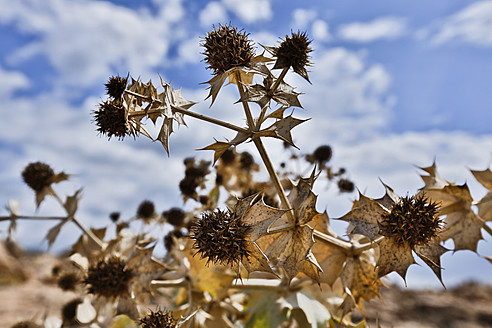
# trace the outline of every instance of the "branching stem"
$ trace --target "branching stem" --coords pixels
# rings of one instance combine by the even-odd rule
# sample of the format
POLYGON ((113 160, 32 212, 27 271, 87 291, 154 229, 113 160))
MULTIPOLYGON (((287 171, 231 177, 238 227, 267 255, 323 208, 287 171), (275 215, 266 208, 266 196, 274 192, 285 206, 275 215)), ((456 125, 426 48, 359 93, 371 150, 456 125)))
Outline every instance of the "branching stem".
MULTIPOLYGON (((174 106, 173 105, 172 110, 195 118, 204 121, 224 127, 235 131, 247 134, 249 133, 249 130, 227 122, 217 119, 201 114, 178 107, 174 106)), ((141 116, 143 117, 149 114, 161 114, 162 112, 158 110, 152 109, 154 110, 143 111, 145 110, 129 112, 128 117, 141 116)), ((150 97, 144 96, 129 90, 125 90, 125 92, 148 102, 152 102, 163 103, 158 99, 154 99, 150 97)))

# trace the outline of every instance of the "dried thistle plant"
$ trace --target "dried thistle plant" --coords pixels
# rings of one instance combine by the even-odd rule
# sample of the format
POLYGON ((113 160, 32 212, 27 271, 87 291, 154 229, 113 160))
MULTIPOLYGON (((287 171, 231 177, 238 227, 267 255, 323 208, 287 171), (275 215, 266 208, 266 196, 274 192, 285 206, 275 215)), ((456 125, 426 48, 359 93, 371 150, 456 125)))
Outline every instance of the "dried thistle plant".
MULTIPOLYGON (((137 207, 135 216, 125 221, 117 210, 109 215, 108 226, 100 229, 86 228, 77 217, 81 189, 63 199, 55 190, 55 184, 71 177, 63 172, 57 173, 47 164, 39 162, 28 164, 22 174, 24 181, 35 193, 38 207, 48 195, 56 199, 67 215, 59 217, 21 216, 16 202, 9 202, 8 215, 0 219, 10 223, 9 233, 13 234, 20 219, 53 219, 59 221, 47 233, 48 244, 52 246, 65 224, 73 223, 82 231, 68 259, 70 270, 57 269, 56 282, 59 288, 77 294, 77 298, 63 306, 62 319, 64 326, 96 327, 123 326, 130 323, 144 328, 183 327, 335 326, 360 327, 365 322, 353 323, 351 314, 356 307, 363 311, 363 302, 378 296, 382 278, 393 271, 405 278, 409 266, 415 263, 414 254, 424 261, 442 282, 440 258, 447 250, 441 244, 452 238, 456 250, 465 249, 475 252, 483 230, 492 235, 492 230, 484 222, 492 220, 490 194, 478 201, 473 199, 466 184, 460 186, 443 179, 434 165, 422 168, 425 185, 417 195, 401 198, 388 185, 384 196, 376 199, 360 194, 348 213, 338 219, 349 222, 347 237, 338 236, 330 227, 330 218, 317 210, 318 195, 313 192, 314 184, 323 179, 337 186, 341 192, 351 192, 356 188, 344 168, 334 169, 329 162, 335 154, 329 145, 323 144, 308 153, 296 152, 291 130, 308 120, 295 117, 295 108, 302 108, 299 98, 301 94, 283 80, 291 70, 309 81, 307 69, 311 64, 311 41, 305 32, 290 33, 275 46, 263 46, 271 56, 257 55, 248 34, 230 24, 214 27, 202 40, 204 60, 214 76, 208 83, 212 106, 222 87, 237 87, 238 105, 242 107, 245 126, 240 126, 190 110, 194 104, 161 78, 160 90, 150 81, 146 83, 131 77, 112 76, 105 85, 108 98, 99 104, 92 116, 98 132, 109 139, 143 135, 162 144, 168 155, 170 138, 175 125, 184 125, 187 116, 233 131, 234 137, 224 140, 217 140, 201 149, 214 152, 209 161, 186 158, 184 176, 177 187, 184 201, 192 202, 193 210, 185 210, 177 204, 159 214, 153 201, 144 200, 137 207), (290 157, 277 169, 262 141, 266 138, 275 139, 290 151, 290 157), (159 259, 153 254, 157 243, 163 243, 168 252, 159 259), (309 175, 290 168, 289 164, 304 161, 309 175), (254 172, 264 168, 270 178, 259 182, 254 172), (161 124, 157 135, 151 135, 144 124, 161 124), (134 232, 130 224, 136 220, 144 223, 144 231, 134 232), (252 142, 258 152, 252 153, 241 149, 245 142, 252 142), (170 311, 147 311, 149 306, 166 306, 170 311), (145 231, 167 231, 156 240, 145 231)), ((492 171, 471 171, 479 182, 492 194, 492 171)), ((13 327, 37 327, 33 321, 23 321, 13 327)))

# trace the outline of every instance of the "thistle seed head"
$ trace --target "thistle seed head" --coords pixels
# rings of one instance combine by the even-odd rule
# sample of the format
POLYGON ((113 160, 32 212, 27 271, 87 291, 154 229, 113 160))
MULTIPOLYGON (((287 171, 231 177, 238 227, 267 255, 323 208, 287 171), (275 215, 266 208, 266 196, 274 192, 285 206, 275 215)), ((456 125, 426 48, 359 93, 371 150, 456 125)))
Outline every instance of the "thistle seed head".
POLYGON ((169 251, 174 247, 175 243, 173 237, 178 239, 185 236, 180 230, 174 230, 170 232, 164 237, 164 245, 167 251, 169 251))
POLYGON ((350 192, 354 191, 355 187, 353 182, 347 179, 343 179, 345 178, 338 180, 338 187, 341 193, 342 192, 350 192))
POLYGON ((131 134, 127 127, 127 122, 126 113, 124 107, 115 103, 111 101, 106 101, 99 104, 99 108, 93 112, 95 122, 98 127, 97 130, 100 134, 105 135, 110 139, 114 136, 120 140, 124 139, 125 136, 131 134))
POLYGON ((309 81, 309 79, 305 67, 310 65, 309 54, 312 50, 309 46, 311 42, 305 32, 292 33, 291 36, 286 35, 285 39, 281 41, 279 46, 273 49, 273 54, 277 59, 273 68, 276 69, 287 68, 292 67, 294 71, 309 81))
POLYGON ((193 248, 200 254, 201 258, 206 258, 208 262, 230 265, 238 264, 245 256, 247 258, 250 254, 246 237, 249 232, 250 227, 243 222, 230 211, 223 211, 217 208, 215 211, 203 213, 201 218, 191 227, 190 236, 194 241, 193 248))
POLYGON ((163 211, 162 215, 166 220, 168 223, 176 227, 180 227, 183 225, 185 217, 185 213, 182 209, 175 207, 174 207, 164 212, 163 211))
POLYGON ((243 152, 240 154, 240 158, 241 168, 248 171, 249 170, 250 170, 255 163, 254 160, 253 156, 249 153, 247 152, 243 152))
POLYGON ((153 202, 147 200, 143 200, 145 201, 141 202, 137 210, 137 217, 141 218, 145 221, 147 221, 151 219, 155 214, 155 207, 153 202))
POLYGON ((174 328, 178 326, 178 321, 173 317, 171 313, 159 310, 155 312, 152 311, 144 317, 139 320, 139 325, 143 328, 174 328))
POLYGON ((48 186, 52 183, 52 179, 55 174, 52 168, 48 165, 44 163, 40 162, 35 162, 27 165, 23 171, 22 174, 23 179, 26 184, 35 191, 38 192, 48 186))
POLYGON ((249 35, 241 30, 238 31, 237 28, 231 25, 224 25, 220 24, 218 28, 214 27, 205 37, 201 45, 206 49, 202 54, 205 55, 205 61, 208 65, 208 68, 213 70, 214 74, 219 74, 235 67, 248 66, 254 56, 253 47, 250 40, 248 38, 249 35))
POLYGON ((111 76, 108 81, 105 85, 107 92, 107 94, 111 97, 115 99, 120 99, 122 96, 126 88, 127 82, 127 78, 123 78, 118 75, 116 76, 111 76))
POLYGON ((391 238, 399 245, 409 245, 412 249, 416 245, 426 245, 430 242, 432 238, 436 237, 442 228, 443 222, 439 215, 439 207, 437 203, 431 201, 423 195, 401 198, 400 202, 394 204, 390 212, 382 216, 382 220, 378 224, 380 229, 379 234, 391 238))
POLYGON ((315 150, 312 156, 313 156, 314 161, 318 163, 323 164, 331 160, 333 154, 332 149, 329 145, 322 145, 315 149, 315 150))
POLYGON ((106 260, 101 260, 95 264, 89 267, 87 275, 83 282, 88 286, 89 293, 109 298, 115 298, 119 296, 126 296, 129 292, 129 285, 133 277, 133 272, 125 267, 125 263, 120 259, 116 257, 113 257, 106 260))
POLYGON ((118 212, 111 212, 109 216, 111 221, 115 223, 119 220, 120 216, 120 213, 118 212))

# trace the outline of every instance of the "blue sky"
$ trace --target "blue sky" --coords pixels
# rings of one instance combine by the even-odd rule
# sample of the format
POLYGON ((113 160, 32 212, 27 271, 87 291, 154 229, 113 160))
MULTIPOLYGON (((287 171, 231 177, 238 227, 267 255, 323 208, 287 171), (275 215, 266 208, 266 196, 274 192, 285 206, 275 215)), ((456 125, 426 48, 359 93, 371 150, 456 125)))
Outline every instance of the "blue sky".
MULTIPOLYGON (((147 139, 109 141, 97 135, 90 113, 104 97, 104 83, 111 74, 131 75, 158 82, 158 72, 176 88, 182 87, 185 98, 200 102, 193 110, 243 124, 240 110, 229 104, 238 99, 233 89, 224 87, 216 104, 210 109, 202 83, 211 78, 200 55, 199 41, 214 24, 230 22, 246 30, 257 43, 272 45, 291 31, 307 31, 313 41, 311 85, 291 74, 286 80, 304 94, 300 98, 305 110, 296 112, 299 116, 313 119, 293 130, 294 142, 307 153, 324 143, 334 147, 333 165, 346 167, 350 177, 367 196, 378 197, 384 192, 379 177, 402 195, 415 193, 422 185, 416 166, 429 166, 435 158, 444 178, 460 184, 468 182, 476 200, 486 193, 466 169, 482 170, 490 166, 492 147, 491 108, 492 1, 414 1, 410 3, 385 1, 322 1, 236 0, 204 1, 168 0, 126 1, 0 0, 0 111, 3 117, 0 132, 0 201, 6 203, 8 199, 22 200, 21 213, 34 213, 33 196, 20 179, 20 172, 27 163, 39 160, 50 163, 55 170, 74 173, 73 181, 59 185, 61 192, 73 193, 80 186, 85 187, 80 212, 81 220, 95 226, 106 225, 108 212, 121 210, 123 217, 131 217, 141 200, 151 199, 160 210, 182 205, 176 191, 183 173, 182 158, 192 155, 211 159, 211 153, 193 151, 214 142, 212 138, 232 137, 230 132, 188 119, 189 128, 181 128, 171 136, 171 158, 167 157, 162 146, 147 139)), ((444 258, 444 281, 451 284, 470 279, 489 280, 492 266, 472 253, 459 252, 444 258)), ((321 182, 318 188, 320 210, 327 208, 330 216, 337 217, 347 212, 355 195, 341 195, 321 182)), ((51 223, 29 223, 19 224, 18 239, 30 247, 40 247, 43 236, 33 232, 47 230, 51 223)), ((412 265, 408 281, 410 286, 439 286, 438 282, 427 269, 412 265)), ((273 158, 283 159, 288 155, 275 143, 269 143, 273 158)), ((60 213, 55 202, 47 201, 38 213, 60 213)), ((492 256, 490 243, 480 242, 480 253, 492 256)), ((61 249, 68 239, 55 245, 61 249)))

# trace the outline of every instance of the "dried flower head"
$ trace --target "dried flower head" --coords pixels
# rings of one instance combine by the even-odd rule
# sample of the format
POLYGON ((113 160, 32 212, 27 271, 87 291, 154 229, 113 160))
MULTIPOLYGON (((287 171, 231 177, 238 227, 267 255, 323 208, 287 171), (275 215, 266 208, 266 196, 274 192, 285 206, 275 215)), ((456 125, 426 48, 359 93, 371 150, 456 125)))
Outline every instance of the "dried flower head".
POLYGON ((236 157, 236 151, 231 147, 224 152, 220 158, 220 161, 225 165, 229 165, 233 163, 236 157))
POLYGON ((79 297, 70 301, 63 306, 61 311, 62 313, 63 327, 69 327, 77 325, 76 314, 77 316, 77 309, 78 305, 82 303, 82 301, 79 297))
POLYGON ((305 67, 310 65, 309 58, 309 54, 312 50, 309 46, 311 42, 308 38, 306 32, 301 32, 293 33, 293 31, 291 36, 286 35, 285 39, 281 41, 279 46, 272 49, 272 53, 277 59, 273 68, 276 69, 292 67, 294 71, 300 75, 308 81, 309 81, 307 71, 305 67))
POLYGON ((31 321, 22 321, 17 323, 10 327, 13 328, 41 328, 41 326, 31 321))
POLYGON ((205 56, 205 61, 208 65, 208 68, 213 70, 214 74, 219 74, 235 67, 248 66, 254 56, 253 47, 250 40, 248 38, 248 34, 240 30, 238 31, 236 27, 230 25, 224 25, 220 24, 218 28, 214 27, 205 37, 201 45, 205 48, 204 54, 205 56))
POLYGON ((55 174, 52 168, 48 165, 44 163, 40 162, 35 162, 27 165, 23 171, 22 176, 25 183, 35 191, 38 192, 49 186, 53 182, 52 180, 55 174))
POLYGON ((353 182, 347 179, 343 178, 339 180, 338 181, 338 187, 341 193, 342 192, 350 192, 354 191, 355 187, 353 182))
POLYGON ((119 296, 126 296, 129 292, 129 284, 133 277, 133 272, 125 267, 125 262, 115 256, 106 260, 101 260, 95 264, 89 267, 87 275, 83 282, 88 286, 89 293, 110 298, 115 298, 119 296))
POLYGON ((65 291, 71 291, 75 290, 76 285, 80 282, 79 276, 77 274, 73 273, 66 273, 64 274, 63 274, 58 278, 57 283, 58 287, 65 291))
POLYGON ((139 320, 139 323, 142 328, 174 328, 178 326, 178 320, 176 320, 170 312, 164 312, 160 310, 154 312, 152 311, 144 317, 139 320))
POLYGON ((111 221, 115 223, 119 220, 120 216, 120 213, 118 212, 111 212, 109 216, 111 221))
POLYGON ((223 211, 217 208, 215 211, 203 213, 201 218, 191 227, 190 236, 194 241, 193 248, 200 254, 201 258, 206 258, 208 262, 232 265, 238 264, 244 258, 250 255, 246 238, 249 231, 250 227, 243 222, 240 217, 236 217, 231 211, 223 211))
POLYGON ((254 160, 253 156, 249 153, 247 152, 243 152, 240 154, 240 158, 241 168, 246 170, 250 170, 255 163, 254 160))
POLYGON ((436 202, 432 202, 423 195, 401 198, 400 202, 394 204, 390 212, 382 216, 382 220, 378 224, 380 229, 379 234, 391 238, 399 245, 407 245, 412 248, 416 245, 427 245, 432 238, 436 237, 439 232, 442 228, 443 222, 439 215, 439 207, 436 202))
POLYGON ((176 227, 180 227, 183 225, 185 217, 185 213, 182 209, 175 207, 163 212, 162 215, 167 222, 172 225, 176 227))
POLYGON ((108 136, 108 140, 114 136, 121 140, 127 135, 131 134, 127 127, 127 122, 126 113, 124 107, 112 101, 106 101, 99 104, 99 108, 93 112, 95 122, 98 127, 97 130, 100 134, 108 136))
POLYGON ((126 88, 127 82, 127 78, 123 78, 118 75, 116 76, 111 76, 108 81, 105 85, 107 92, 107 94, 111 97, 115 99, 120 99, 122 96, 126 88))
POLYGON ((180 230, 174 230, 170 232, 164 237, 164 245, 167 251, 169 251, 172 249, 175 244, 175 243, 174 239, 178 239, 185 236, 180 230))
POLYGON ((323 164, 329 161, 332 157, 333 152, 331 147, 328 145, 322 145, 315 149, 315 150, 312 155, 315 162, 320 163, 318 164, 323 164))
POLYGON ((155 214, 155 207, 153 202, 147 200, 143 200, 145 201, 141 202, 137 210, 137 217, 141 218, 145 221, 147 221, 151 219, 155 214))

